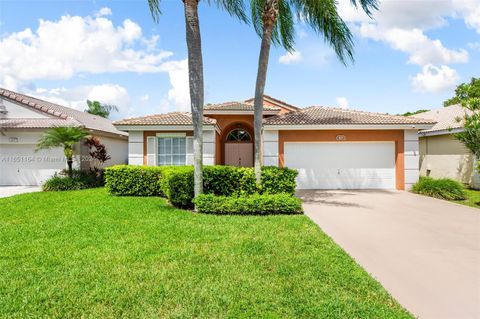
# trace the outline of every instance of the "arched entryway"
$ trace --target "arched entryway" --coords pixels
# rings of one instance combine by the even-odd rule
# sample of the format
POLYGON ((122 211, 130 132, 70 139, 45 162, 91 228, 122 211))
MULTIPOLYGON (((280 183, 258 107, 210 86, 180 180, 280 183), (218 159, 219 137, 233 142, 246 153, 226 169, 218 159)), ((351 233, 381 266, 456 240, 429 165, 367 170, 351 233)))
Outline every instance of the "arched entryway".
POLYGON ((246 167, 253 167, 253 136, 251 131, 245 127, 241 125, 236 125, 229 128, 226 133, 223 140, 224 158, 224 164, 228 165, 246 167))

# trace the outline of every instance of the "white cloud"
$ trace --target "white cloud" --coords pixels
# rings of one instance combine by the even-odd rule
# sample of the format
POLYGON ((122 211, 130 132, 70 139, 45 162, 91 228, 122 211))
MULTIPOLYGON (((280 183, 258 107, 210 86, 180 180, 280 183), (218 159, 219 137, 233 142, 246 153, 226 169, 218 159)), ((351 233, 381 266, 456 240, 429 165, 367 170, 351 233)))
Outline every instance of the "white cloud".
POLYGON ((468 43, 468 47, 473 50, 480 50, 480 42, 470 42, 472 43, 468 43))
POLYGON ((107 16, 112 15, 112 13, 111 9, 107 7, 104 7, 100 9, 100 10, 96 12, 95 16, 99 17, 103 16, 107 16))
MULTIPOLYGON (((9 34, 0 40, 0 83, 13 89, 19 82, 40 79, 69 79, 75 75, 83 73, 130 72, 145 73, 150 72, 165 72, 162 65, 167 57, 172 56, 171 52, 155 49, 158 37, 147 39, 142 35, 142 31, 139 25, 127 18, 121 25, 115 27, 112 21, 102 16, 90 17, 71 16, 67 15, 62 17, 57 21, 40 20, 38 28, 33 31, 29 28, 19 32, 9 34)), ((103 10, 103 14, 108 14, 108 10, 103 10)))
POLYGON ((141 101, 144 102, 148 101, 150 98, 149 94, 144 94, 146 95, 142 95, 140 98, 141 101))
POLYGON ((347 98, 345 97, 337 97, 336 100, 337 106, 340 108, 344 109, 348 109, 349 107, 349 103, 347 98))
POLYGON ((295 51, 293 52, 288 52, 281 56, 280 56, 278 61, 283 64, 292 64, 300 62, 302 59, 302 55, 300 51, 295 51))
POLYGON ((421 65, 434 64, 467 63, 468 59, 468 53, 465 49, 456 50, 446 49, 443 45, 440 40, 434 40, 430 39, 419 29, 412 29, 410 30, 394 28, 390 29, 382 29, 374 24, 362 24, 360 31, 361 36, 379 41, 383 41, 389 43, 392 48, 409 54, 409 63, 421 65))
POLYGON ((164 69, 168 72, 170 83, 172 87, 168 92, 168 100, 173 106, 175 110, 180 111, 190 111, 190 100, 188 74, 188 61, 189 60, 185 59, 180 61, 169 61, 164 64, 164 69))
POLYGON ((126 88, 116 84, 110 84, 106 84, 81 86, 69 89, 63 87, 51 89, 37 88, 34 92, 28 93, 42 99, 65 106, 73 108, 80 111, 84 111, 86 108, 86 100, 95 100, 107 104, 112 104, 117 106, 120 111, 111 113, 111 118, 116 119, 130 116, 136 111, 132 109, 130 97, 126 88))
POLYGON ((457 72, 453 69, 445 65, 440 66, 440 67, 429 64, 422 67, 422 71, 415 76, 411 80, 413 88, 417 91, 424 92, 440 92, 451 89, 455 87, 459 80, 459 76, 457 72))

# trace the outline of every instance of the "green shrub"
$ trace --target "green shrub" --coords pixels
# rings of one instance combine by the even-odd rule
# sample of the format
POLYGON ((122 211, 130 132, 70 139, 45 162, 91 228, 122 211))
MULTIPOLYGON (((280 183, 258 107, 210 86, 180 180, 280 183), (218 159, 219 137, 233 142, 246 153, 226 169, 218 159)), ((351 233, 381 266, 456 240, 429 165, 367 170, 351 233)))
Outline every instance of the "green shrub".
MULTIPOLYGON (((189 208, 193 206, 194 191, 193 166, 138 166, 120 165, 107 168, 105 172, 106 188, 112 195, 127 196, 165 196, 175 207, 189 208)), ((233 196, 250 195, 256 193, 264 193, 268 194, 285 193, 294 194, 296 185, 295 178, 298 173, 294 170, 285 168, 269 167, 262 168, 262 179, 260 189, 256 184, 253 168, 247 168, 228 166, 204 166, 203 174, 204 178, 204 193, 222 196, 233 196)))
POLYGON ((73 170, 70 176, 68 176, 67 172, 63 170, 60 174, 56 174, 45 182, 42 186, 43 191, 58 191, 77 190, 91 188, 102 187, 104 184, 104 175, 102 170, 93 170, 87 171, 77 170, 73 170))
POLYGON ((462 200, 466 198, 465 190, 463 185, 456 181, 447 178, 441 179, 435 179, 428 177, 420 177, 418 182, 412 186, 412 192, 433 197, 442 199, 451 200, 462 200))
POLYGON ((212 214, 233 214, 256 215, 283 214, 297 214, 302 213, 301 200, 289 194, 262 194, 244 195, 236 197, 234 196, 218 196, 211 194, 203 194, 196 197, 194 201, 196 208, 199 213, 212 214))
POLYGON ((298 174, 296 170, 288 168, 280 168, 273 166, 266 166, 262 168, 262 176, 261 181, 262 193, 269 194, 283 193, 294 194, 296 187, 296 178, 298 174))
POLYGON ((163 193, 173 206, 183 208, 191 208, 193 205, 192 201, 194 197, 194 191, 193 168, 192 166, 170 166, 163 169, 163 178, 161 184, 162 191, 163 193))
POLYGON ((204 186, 204 192, 221 196, 225 196, 247 194, 252 194, 256 192, 256 185, 254 171, 250 168, 246 168, 230 166, 222 166, 219 165, 215 166, 206 166, 203 168, 204 186))
POLYGON ((120 165, 105 168, 105 184, 106 188, 110 194, 120 196, 163 196, 162 187, 161 189, 162 172, 165 168, 164 167, 146 166, 120 165))

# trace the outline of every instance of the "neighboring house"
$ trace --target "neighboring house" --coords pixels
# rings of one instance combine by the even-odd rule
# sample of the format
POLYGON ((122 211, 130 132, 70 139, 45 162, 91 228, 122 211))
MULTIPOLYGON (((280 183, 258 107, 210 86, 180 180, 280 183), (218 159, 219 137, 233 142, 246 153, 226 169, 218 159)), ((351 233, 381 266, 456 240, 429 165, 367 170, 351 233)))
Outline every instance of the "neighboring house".
MULTIPOLYGON (((36 145, 43 132, 49 128, 60 126, 82 126, 93 136, 97 136, 106 147, 111 158, 104 166, 126 163, 128 156, 128 141, 127 134, 115 128, 110 120, 66 107, 0 88, 0 185, 40 185, 56 172, 66 168, 66 162, 62 147, 49 150, 42 150, 35 152, 36 145)), ((79 143, 75 148, 74 168, 90 169, 91 159, 85 146, 79 143)))
MULTIPOLYGON (((297 169, 299 173, 297 180, 299 189, 407 189, 418 180, 418 130, 432 128, 434 121, 406 117, 317 106, 301 109, 265 95, 264 112, 264 130, 263 147, 264 165, 286 166, 297 169)), ((176 112, 121 120, 114 123, 117 129, 129 132, 129 165, 180 165, 193 163, 193 127, 190 113, 176 112)), ((204 106, 204 123, 203 160, 206 165, 218 164, 222 165, 253 166, 253 106, 252 99, 240 102, 232 102, 204 106)))
POLYGON ((459 105, 453 105, 436 109, 413 116, 417 118, 431 119, 437 122, 432 128, 419 131, 420 159, 420 174, 424 176, 430 176, 436 178, 451 178, 472 186, 476 187, 480 186, 476 172, 474 168, 475 164, 475 159, 473 154, 463 144, 452 135, 463 130, 462 120, 465 115, 469 111, 459 105))

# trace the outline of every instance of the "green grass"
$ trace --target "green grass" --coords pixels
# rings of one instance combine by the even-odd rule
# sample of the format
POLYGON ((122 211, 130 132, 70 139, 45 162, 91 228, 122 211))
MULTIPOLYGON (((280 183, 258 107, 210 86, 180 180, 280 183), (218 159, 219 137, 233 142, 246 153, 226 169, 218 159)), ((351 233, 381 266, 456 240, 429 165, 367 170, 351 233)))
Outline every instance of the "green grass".
POLYGON ((458 203, 472 207, 476 208, 480 208, 480 204, 479 206, 480 200, 480 192, 479 190, 467 189, 465 190, 466 196, 467 197, 465 200, 455 201, 454 202, 458 203))
POLYGON ((24 194, 0 200, 0 317, 131 318, 248 318, 411 318, 410 314, 388 295, 386 291, 310 221, 306 216, 228 216, 202 215, 171 208, 160 198, 111 197, 102 189, 77 191, 24 194))

